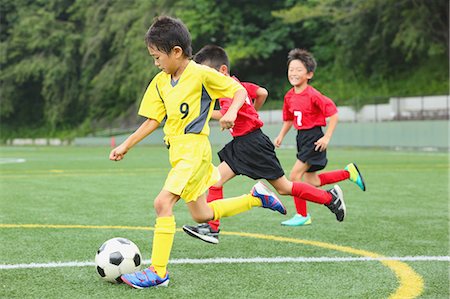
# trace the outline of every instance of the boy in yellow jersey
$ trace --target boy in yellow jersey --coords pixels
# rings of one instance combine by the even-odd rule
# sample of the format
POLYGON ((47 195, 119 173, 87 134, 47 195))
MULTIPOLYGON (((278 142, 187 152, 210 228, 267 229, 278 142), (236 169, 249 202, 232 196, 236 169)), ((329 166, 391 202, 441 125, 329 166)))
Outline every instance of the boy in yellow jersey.
POLYGON ((152 247, 151 266, 143 271, 122 275, 122 281, 135 288, 167 286, 169 282, 167 268, 175 232, 175 221, 172 210, 176 202, 181 198, 185 201, 194 220, 200 223, 235 215, 249 210, 254 207, 264 207, 286 214, 285 208, 275 195, 261 183, 257 183, 249 194, 238 197, 207 203, 205 193, 220 177, 218 170, 212 164, 211 146, 208 139, 209 131, 209 122, 216 98, 234 98, 228 111, 220 120, 220 124, 223 129, 233 128, 237 112, 246 100, 247 94, 245 90, 238 82, 208 67, 199 65, 190 60, 192 49, 189 31, 180 20, 167 17, 157 17, 147 33, 145 39, 149 53, 154 59, 155 65, 163 71, 153 78, 145 93, 138 113, 148 119, 120 145, 111 151, 109 158, 114 161, 120 161, 131 148, 155 130, 165 118, 164 132, 165 141, 169 148, 169 159, 172 167, 161 191, 154 200, 154 206, 157 216, 152 247))

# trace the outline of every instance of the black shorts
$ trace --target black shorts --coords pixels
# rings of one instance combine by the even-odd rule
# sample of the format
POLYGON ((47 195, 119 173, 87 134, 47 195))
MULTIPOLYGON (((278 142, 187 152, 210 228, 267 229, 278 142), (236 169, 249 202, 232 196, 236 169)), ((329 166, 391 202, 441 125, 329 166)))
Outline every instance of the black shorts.
POLYGON ((244 175, 253 179, 261 179, 272 180, 277 179, 283 176, 284 172, 278 159, 276 156, 274 146, 269 137, 268 137, 259 129, 246 135, 233 138, 234 139, 227 144, 217 153, 222 163, 224 160, 230 167, 236 175, 244 175))
POLYGON ((297 134, 297 159, 301 161, 310 165, 310 167, 306 172, 315 172, 321 170, 325 168, 327 164, 326 150, 322 152, 318 151, 315 151, 315 142, 325 135, 323 133, 321 127, 316 127, 306 130, 299 130, 297 134))

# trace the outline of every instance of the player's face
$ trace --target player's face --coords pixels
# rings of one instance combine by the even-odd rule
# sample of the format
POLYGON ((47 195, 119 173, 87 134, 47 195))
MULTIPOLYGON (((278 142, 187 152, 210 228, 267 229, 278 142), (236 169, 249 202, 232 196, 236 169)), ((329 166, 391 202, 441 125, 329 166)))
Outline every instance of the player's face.
POLYGON ((308 72, 302 61, 298 60, 295 60, 291 61, 288 67, 288 79, 292 86, 301 86, 307 83, 308 79, 312 79, 313 74, 312 72, 308 72))
POLYGON ((171 75, 174 71, 174 60, 171 53, 168 54, 159 50, 152 46, 148 47, 149 54, 153 57, 155 66, 157 67, 161 70, 171 75))

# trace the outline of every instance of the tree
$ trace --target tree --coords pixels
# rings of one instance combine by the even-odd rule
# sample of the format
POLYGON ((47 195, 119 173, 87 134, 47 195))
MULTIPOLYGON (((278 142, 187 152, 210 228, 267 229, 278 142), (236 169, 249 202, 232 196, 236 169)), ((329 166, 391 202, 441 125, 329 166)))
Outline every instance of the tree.
MULTIPOLYGON (((315 40, 313 50, 321 60, 323 49, 333 49, 334 57, 334 66, 326 68, 329 74, 339 75, 337 77, 345 76, 345 80, 362 82, 363 86, 355 86, 351 84, 340 84, 357 91, 370 89, 375 90, 380 94, 389 94, 396 93, 407 95, 411 92, 423 92, 426 88, 425 83, 415 86, 423 89, 410 90, 411 85, 403 82, 404 87, 390 83, 406 76, 420 72, 428 65, 437 61, 447 61, 447 64, 437 64, 437 73, 445 76, 441 82, 445 85, 445 77, 448 78, 448 1, 442 0, 431 1, 419 0, 369 0, 365 1, 351 0, 338 1, 334 0, 324 1, 304 1, 291 8, 274 12, 275 16, 282 18, 287 23, 293 23, 308 26, 312 23, 327 23, 331 33, 330 39, 324 40, 322 34, 315 40)), ((329 78, 327 84, 337 81, 335 76, 329 78)), ((335 84, 333 90, 339 89, 339 84, 335 84)), ((324 58, 329 59, 327 51, 324 58)), ((360 91, 359 96, 364 95, 360 91)), ((340 93, 341 97, 345 91, 340 93)))
POLYGON ((295 47, 304 48, 313 52, 319 64, 312 84, 340 104, 351 103, 356 99, 366 103, 376 96, 435 94, 448 92, 448 1, 442 0, 341 0, 285 0, 279 1, 257 0, 1 0, 0 5, 0 81, 1 85, 0 114, 3 134, 38 134, 31 128, 40 127, 39 134, 58 134, 65 130, 73 132, 94 130, 96 124, 105 124, 130 115, 129 119, 135 119, 137 107, 148 83, 158 71, 146 50, 144 36, 154 17, 160 15, 171 15, 181 18, 191 31, 194 52, 207 44, 216 44, 225 48, 231 59, 231 72, 243 80, 256 82, 269 90, 269 100, 281 100, 290 86, 286 78, 286 60, 288 51, 295 47))
POLYGON ((2 71, 0 78, 2 85, 2 98, 0 116, 14 126, 28 125, 37 126, 48 124, 51 128, 55 128, 63 119, 70 124, 77 112, 79 105, 77 94, 79 69, 76 63, 77 51, 80 39, 73 24, 67 20, 67 10, 73 1, 65 0, 43 1, 5 1, 2 5, 2 18, 6 20, 1 42, 2 57, 0 64, 2 71))

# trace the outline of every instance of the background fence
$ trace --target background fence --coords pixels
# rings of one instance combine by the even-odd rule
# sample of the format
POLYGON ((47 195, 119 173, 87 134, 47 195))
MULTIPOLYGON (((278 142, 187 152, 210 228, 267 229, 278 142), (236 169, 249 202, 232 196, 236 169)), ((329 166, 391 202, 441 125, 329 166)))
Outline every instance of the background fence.
MULTIPOLYGON (((374 98, 374 103, 359 107, 357 100, 353 106, 339 106, 339 122, 379 122, 399 120, 449 120, 450 110, 450 95, 441 95, 439 96, 401 97, 394 97, 390 98, 388 103, 377 103, 377 101, 385 101, 385 99, 378 98, 374 98)), ((260 117, 266 123, 277 123, 282 122, 282 110, 272 110, 270 111, 260 111, 260 117)))
MULTIPOLYGON (((449 95, 440 96, 397 98, 390 98, 389 103, 366 105, 358 110, 349 106, 339 106, 339 123, 331 142, 331 146, 376 147, 428 149, 449 150, 449 119, 450 99, 449 95)), ((137 123, 128 129, 122 128, 107 130, 102 133, 103 137, 96 136, 79 138, 69 141, 63 140, 38 138, 34 139, 15 139, 7 141, 9 145, 90 145, 109 146, 120 143, 128 136, 130 131, 134 131, 143 119, 139 119, 137 123)), ((273 140, 277 135, 281 127, 282 119, 282 110, 271 110, 269 111, 260 111, 260 117, 265 123, 263 131, 273 140)), ((232 137, 226 132, 221 132, 217 127, 219 122, 211 121, 211 131, 210 140, 213 145, 225 145, 232 137)), ((141 144, 162 144, 163 136, 162 129, 158 129, 148 138, 142 141, 141 144)), ((296 146, 295 130, 291 129, 284 141, 283 146, 296 146)))

